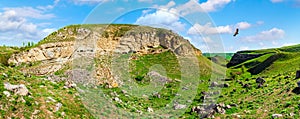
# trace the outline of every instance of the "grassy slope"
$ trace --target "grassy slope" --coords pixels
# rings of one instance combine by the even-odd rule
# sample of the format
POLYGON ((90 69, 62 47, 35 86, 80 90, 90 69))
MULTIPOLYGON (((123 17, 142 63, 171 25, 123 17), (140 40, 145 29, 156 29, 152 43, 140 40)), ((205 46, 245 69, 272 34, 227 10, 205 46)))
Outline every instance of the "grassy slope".
POLYGON ((253 59, 249 60, 234 67, 230 68, 227 72, 242 72, 241 69, 242 65, 246 70, 256 66, 265 61, 269 57, 275 54, 281 54, 281 56, 268 67, 259 74, 257 75, 248 76, 242 77, 243 73, 239 75, 235 79, 231 81, 227 81, 231 86, 228 88, 223 88, 222 93, 219 99, 219 102, 223 102, 226 104, 238 104, 238 106, 227 110, 225 115, 218 114, 215 116, 219 116, 222 118, 232 118, 233 113, 239 115, 243 118, 270 118, 272 114, 283 114, 285 118, 299 118, 300 115, 299 110, 299 100, 300 98, 299 93, 299 89, 297 89, 297 80, 295 80, 295 73, 300 67, 299 58, 300 45, 294 45, 296 46, 291 46, 279 48, 268 49, 249 51, 240 51, 240 53, 269 53, 263 56, 253 59), (254 80, 258 77, 263 77, 266 81, 263 88, 258 88, 254 80), (237 82, 243 82, 243 84, 250 84, 252 88, 244 88, 237 82), (294 116, 289 115, 292 113, 294 116))
POLYGON ((265 67, 263 68, 267 68, 262 71, 262 73, 260 74, 271 75, 280 73, 284 73, 294 71, 300 68, 300 62, 297 62, 297 60, 299 60, 300 45, 296 45, 292 46, 288 46, 280 48, 265 49, 259 50, 239 51, 239 53, 247 53, 251 54, 264 53, 268 53, 264 55, 257 58, 252 59, 244 62, 233 67, 233 69, 239 68, 244 65, 247 69, 253 68, 253 67, 261 65, 263 66, 264 65, 259 63, 265 63, 264 61, 270 57, 271 56, 278 54, 280 54, 280 57, 273 62, 269 67, 265 67))
MULTIPOLYGON (((147 114, 147 108, 150 107, 155 111, 160 109, 166 106, 172 100, 179 89, 180 82, 174 80, 175 79, 181 79, 181 73, 179 67, 178 61, 175 55, 168 51, 160 54, 148 55, 138 56, 137 59, 139 60, 131 60, 131 77, 141 86, 147 86, 149 83, 149 79, 145 78, 146 73, 148 72, 150 67, 158 64, 163 66, 166 70, 166 73, 169 78, 173 80, 173 81, 165 85, 163 89, 158 92, 161 94, 161 99, 154 96, 149 96, 148 98, 131 96, 125 96, 119 88, 109 89, 103 88, 104 92, 112 98, 112 92, 116 92, 121 100, 127 103, 120 103, 114 102, 117 106, 131 112, 137 112, 135 111, 140 110, 147 114)), ((210 66, 211 68, 211 62, 206 58, 202 56, 199 56, 199 65, 201 69, 200 74, 201 75, 200 79, 202 82, 198 87, 198 93, 195 97, 192 104, 186 111, 182 118, 198 118, 197 114, 189 112, 193 106, 197 106, 203 102, 202 98, 201 100, 202 94, 199 93, 208 89, 208 81, 210 77, 211 73, 210 66)), ((218 69, 222 69, 222 67, 218 65, 218 69)), ((108 112, 103 115, 109 115, 108 112)), ((217 72, 221 72, 217 70, 217 72)))
POLYGON ((0 104, 3 108, 1 110, 1 118, 15 117, 20 118, 30 118, 34 116, 41 118, 48 118, 51 116, 55 118, 63 118, 61 117, 68 118, 93 118, 84 107, 80 100, 77 92, 75 88, 67 89, 63 88, 65 82, 52 82, 45 80, 44 81, 45 77, 31 76, 27 76, 20 72, 18 67, 11 68, 11 67, 4 66, 0 63, 0 104), (5 91, 4 86, 4 82, 8 82, 12 84, 24 84, 28 88, 31 95, 29 96, 23 96, 13 95, 12 91, 10 97, 6 97, 2 92, 5 91), (54 113, 55 106, 59 101, 64 106, 58 111, 54 113), (56 100, 57 102, 46 102, 48 96, 56 100), (41 111, 35 115, 31 115, 36 110, 41 111), (21 101, 22 97, 26 101, 24 102, 21 101), (61 115, 65 112, 65 116, 61 115))

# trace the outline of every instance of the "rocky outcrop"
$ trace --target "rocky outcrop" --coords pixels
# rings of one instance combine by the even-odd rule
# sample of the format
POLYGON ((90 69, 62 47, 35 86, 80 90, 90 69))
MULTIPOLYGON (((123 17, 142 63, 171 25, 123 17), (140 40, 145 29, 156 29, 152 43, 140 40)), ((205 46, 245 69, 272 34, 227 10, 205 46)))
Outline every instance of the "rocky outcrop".
POLYGON ((10 63, 17 64, 31 62, 44 61, 64 63, 69 60, 72 55, 74 51, 73 44, 74 46, 74 42, 59 42, 55 43, 49 43, 41 45, 37 47, 31 49, 25 52, 22 52, 18 54, 12 55, 12 57, 7 61, 10 63))
POLYGON ((231 67, 239 64, 251 59, 253 59, 261 56, 265 54, 251 54, 239 53, 235 53, 228 64, 227 63, 227 67, 231 67))

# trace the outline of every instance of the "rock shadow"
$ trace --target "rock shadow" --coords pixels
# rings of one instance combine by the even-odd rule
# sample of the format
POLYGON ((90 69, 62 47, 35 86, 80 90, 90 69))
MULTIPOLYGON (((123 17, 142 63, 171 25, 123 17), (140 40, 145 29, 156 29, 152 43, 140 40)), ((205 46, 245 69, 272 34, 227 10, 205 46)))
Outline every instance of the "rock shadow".
POLYGON ((296 94, 300 94, 300 87, 297 87, 293 89, 292 92, 296 94))

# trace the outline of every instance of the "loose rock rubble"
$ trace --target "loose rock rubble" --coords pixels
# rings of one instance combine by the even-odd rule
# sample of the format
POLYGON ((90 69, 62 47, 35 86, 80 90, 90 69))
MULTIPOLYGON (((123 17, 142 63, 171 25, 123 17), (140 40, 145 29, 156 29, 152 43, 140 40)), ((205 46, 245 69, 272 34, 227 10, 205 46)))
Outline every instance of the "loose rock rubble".
POLYGON ((221 103, 217 104, 212 104, 208 106, 198 106, 192 107, 191 111, 201 115, 202 118, 214 118, 214 116, 212 116, 216 113, 224 114, 226 113, 226 109, 230 109, 232 107, 229 105, 225 105, 224 103, 221 103))

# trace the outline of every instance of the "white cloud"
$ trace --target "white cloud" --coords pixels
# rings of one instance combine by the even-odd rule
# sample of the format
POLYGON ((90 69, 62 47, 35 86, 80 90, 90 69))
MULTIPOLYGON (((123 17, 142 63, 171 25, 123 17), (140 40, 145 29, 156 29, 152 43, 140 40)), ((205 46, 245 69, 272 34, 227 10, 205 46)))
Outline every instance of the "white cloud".
POLYGON ((74 3, 79 5, 84 4, 98 4, 108 2, 113 0, 72 0, 74 3))
POLYGON ((251 26, 252 25, 247 22, 240 22, 236 24, 236 28, 243 29, 247 29, 251 27, 251 26))
POLYGON ((232 1, 234 0, 207 0, 207 1, 200 4, 199 4, 198 0, 191 0, 186 3, 177 7, 176 6, 176 11, 177 9, 178 13, 184 16, 188 14, 189 14, 197 12, 212 12, 217 11, 217 10, 222 8, 228 4, 232 1))
POLYGON ((195 24, 189 29, 187 33, 191 35, 195 35, 199 34, 197 35, 204 34, 232 34, 234 31, 236 27, 242 29, 247 29, 251 27, 251 24, 247 22, 240 22, 234 25, 217 26, 213 26, 212 23, 206 23, 205 25, 201 25, 197 23, 195 24))
POLYGON ((222 8, 226 5, 232 1, 230 0, 209 0, 205 2, 200 4, 201 8, 207 12, 210 12, 215 11, 220 8, 222 8))
POLYGON ((51 5, 43 6, 39 6, 36 8, 43 10, 48 10, 52 9, 58 4, 60 0, 54 0, 53 4, 51 5))
POLYGON ((138 0, 138 2, 145 2, 152 3, 154 1, 152 0, 138 0))
POLYGON ((265 40, 270 40, 270 41, 282 39, 284 38, 285 32, 284 30, 276 28, 272 28, 272 29, 265 31, 263 31, 255 35, 251 36, 242 37, 240 40, 242 41, 249 42, 253 42, 265 40))
POLYGON ((4 32, 7 31, 15 31, 26 32, 33 33, 36 29, 37 26, 32 23, 26 22, 28 21, 24 18, 16 15, 18 14, 14 11, 10 11, 12 10, 8 11, 7 11, 3 13, 0 13, 0 20, 1 18, 0 24, 1 28, 0 26, 0 31, 4 32))
POLYGON ((208 23, 204 25, 201 25, 197 23, 195 24, 188 30, 188 34, 194 35, 202 33, 200 34, 216 34, 231 33, 233 32, 232 28, 228 25, 224 26, 221 26, 213 27, 211 23, 208 23))
MULTIPOLYGON (((180 19, 180 17, 175 13, 171 7, 175 5, 175 3, 174 1, 170 1, 167 5, 163 6, 155 6, 158 8, 156 12, 152 13, 151 13, 145 14, 136 20, 135 24, 146 25, 152 26, 161 27, 173 30, 174 31, 184 31, 185 27, 185 24, 179 21, 180 19)), ((145 13, 149 12, 147 11, 145 11, 145 13)))
MULTIPOLYGON (((54 30, 55 29, 43 29, 39 28, 40 24, 35 24, 27 20, 29 19, 26 18, 34 18, 39 19, 44 16, 44 14, 37 12, 24 11, 23 14, 17 12, 24 8, 17 9, 19 8, 14 8, 10 9, 6 8, 4 12, 0 12, 0 36, 1 40, 8 41, 14 41, 19 40, 20 42, 29 41, 35 41, 40 40, 54 30), (39 15, 35 17, 31 15, 39 15)), ((25 9, 29 8, 28 10, 33 10, 28 7, 24 7, 25 9)))
POLYGON ((24 17, 30 18, 41 19, 48 19, 53 18, 56 16, 53 14, 46 14, 44 11, 40 10, 30 7, 16 7, 14 8, 4 8, 2 9, 6 12, 9 12, 13 14, 15 15, 13 16, 24 17))
POLYGON ((283 0, 269 0, 273 3, 279 3, 285 1, 283 0))
MULTIPOLYGON (((152 7, 157 8, 157 11, 153 13, 149 13, 149 10, 147 10, 143 11, 143 15, 139 18, 137 19, 136 24, 147 25, 155 26, 158 27, 162 27, 174 30, 175 31, 184 31, 185 27, 185 24, 180 21, 180 17, 178 16, 183 16, 196 12, 210 12, 215 11, 223 7, 230 2, 232 1, 230 0, 209 0, 200 4, 197 0, 191 0, 185 3, 186 4, 176 6, 176 3, 173 1, 168 2, 166 5, 158 6, 159 5, 155 5, 152 7)), ((211 28, 210 24, 205 24, 207 25, 203 28, 209 28, 209 30, 205 32, 211 34, 222 33, 232 33, 232 26, 220 26, 215 28, 211 28)), ((250 27, 250 24, 246 24, 246 22, 240 24, 243 28, 247 28, 250 27)), ((153 0, 139 0, 139 2, 142 2, 151 1, 153 0)), ((196 24, 194 24, 198 27, 202 25, 196 24)))
POLYGON ((175 9, 171 7, 173 7, 177 4, 173 1, 171 1, 169 2, 165 5, 157 6, 159 5, 154 5, 153 7, 158 9, 167 11, 172 8, 173 9, 175 9))

